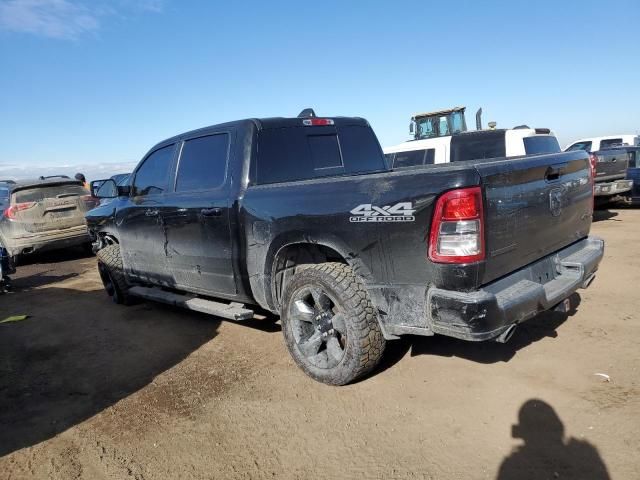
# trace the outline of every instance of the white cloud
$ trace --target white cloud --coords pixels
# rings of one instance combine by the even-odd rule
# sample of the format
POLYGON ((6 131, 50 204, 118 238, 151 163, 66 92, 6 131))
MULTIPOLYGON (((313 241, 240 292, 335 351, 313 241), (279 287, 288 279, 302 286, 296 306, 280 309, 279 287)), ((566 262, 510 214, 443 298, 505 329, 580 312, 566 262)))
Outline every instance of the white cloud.
POLYGON ((123 11, 134 10, 157 13, 162 12, 164 0, 134 0, 130 1, 114 0, 0 0, 0 29, 15 32, 32 34, 51 38, 64 39, 75 39, 83 35, 99 30, 102 17, 123 11))

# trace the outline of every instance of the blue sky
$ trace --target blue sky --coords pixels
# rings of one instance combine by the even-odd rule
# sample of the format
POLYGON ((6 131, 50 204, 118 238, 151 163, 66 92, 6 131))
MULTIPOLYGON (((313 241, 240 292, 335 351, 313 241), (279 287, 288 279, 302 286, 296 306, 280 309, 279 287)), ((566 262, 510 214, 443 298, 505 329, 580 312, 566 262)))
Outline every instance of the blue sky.
POLYGON ((313 106, 320 115, 357 115, 369 119, 383 146, 406 140, 411 113, 457 105, 468 105, 467 123, 473 124, 473 112, 482 105, 485 121, 494 120, 503 127, 525 124, 554 128, 563 145, 577 137, 615 133, 634 133, 640 131, 640 1, 434 2, 332 1, 260 1, 226 2, 175 0, 0 0, 0 165, 23 166, 136 162, 156 141, 183 131, 229 120, 255 116, 294 116, 304 107, 313 106))

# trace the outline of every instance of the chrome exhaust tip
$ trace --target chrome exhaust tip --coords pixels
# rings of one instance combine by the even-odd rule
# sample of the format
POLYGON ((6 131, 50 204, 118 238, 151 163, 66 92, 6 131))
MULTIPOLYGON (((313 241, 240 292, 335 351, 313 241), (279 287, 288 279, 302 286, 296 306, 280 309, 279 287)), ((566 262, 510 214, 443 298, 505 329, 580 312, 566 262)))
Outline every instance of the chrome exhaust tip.
POLYGON ((495 339, 496 342, 501 343, 507 343, 510 339, 515 331, 517 326, 514 324, 510 326, 504 331, 504 332, 497 337, 495 339))
POLYGON ((593 273, 582 283, 581 288, 584 289, 588 288, 595 278, 595 273, 593 273))

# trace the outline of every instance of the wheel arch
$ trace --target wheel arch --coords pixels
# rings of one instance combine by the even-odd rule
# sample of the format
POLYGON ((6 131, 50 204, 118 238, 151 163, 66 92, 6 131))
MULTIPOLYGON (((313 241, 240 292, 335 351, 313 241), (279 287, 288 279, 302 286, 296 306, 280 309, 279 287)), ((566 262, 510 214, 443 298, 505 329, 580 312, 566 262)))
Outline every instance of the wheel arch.
POLYGON ((272 311, 277 312, 280 308, 280 302, 284 288, 298 266, 306 264, 316 264, 328 262, 339 262, 350 266, 356 274, 366 281, 371 278, 370 270, 359 257, 349 249, 347 245, 338 238, 331 236, 311 238, 301 233, 297 235, 287 235, 273 241, 270 246, 268 252, 265 256, 264 271, 264 284, 265 302, 272 311))

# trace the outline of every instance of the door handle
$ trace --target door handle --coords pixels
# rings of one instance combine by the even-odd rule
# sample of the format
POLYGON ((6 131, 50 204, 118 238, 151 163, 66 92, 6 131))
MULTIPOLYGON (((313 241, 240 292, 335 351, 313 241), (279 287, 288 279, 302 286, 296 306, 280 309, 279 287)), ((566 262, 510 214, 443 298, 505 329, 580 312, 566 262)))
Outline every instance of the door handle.
POLYGON ((201 215, 205 217, 220 217, 222 214, 222 209, 220 208, 211 208, 209 209, 202 209, 201 211, 201 215))
POLYGON ((151 217, 154 216, 158 216, 159 214, 159 210, 155 209, 147 209, 145 212, 145 216, 151 217))

